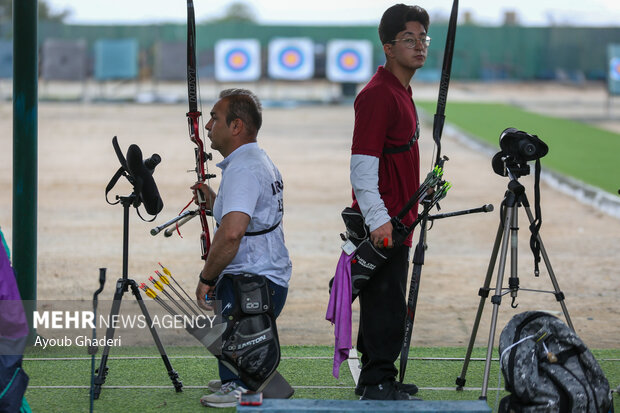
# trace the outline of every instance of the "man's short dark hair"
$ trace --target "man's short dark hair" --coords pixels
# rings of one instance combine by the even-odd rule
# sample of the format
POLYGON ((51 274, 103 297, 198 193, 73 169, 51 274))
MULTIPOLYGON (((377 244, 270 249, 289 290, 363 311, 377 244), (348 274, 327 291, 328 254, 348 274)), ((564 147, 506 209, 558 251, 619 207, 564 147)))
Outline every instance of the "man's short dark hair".
POLYGON ((259 99, 254 93, 246 89, 225 89, 220 94, 220 99, 225 99, 228 103, 228 111, 226 115, 226 124, 229 125, 235 119, 241 119, 251 135, 256 136, 262 124, 262 107, 259 99))
POLYGON ((420 23, 428 33, 429 21, 429 16, 426 10, 419 6, 411 6, 403 4, 396 4, 385 11, 381 19, 378 30, 379 36, 382 44, 385 44, 395 40, 397 34, 406 29, 406 23, 410 21, 415 21, 420 23))

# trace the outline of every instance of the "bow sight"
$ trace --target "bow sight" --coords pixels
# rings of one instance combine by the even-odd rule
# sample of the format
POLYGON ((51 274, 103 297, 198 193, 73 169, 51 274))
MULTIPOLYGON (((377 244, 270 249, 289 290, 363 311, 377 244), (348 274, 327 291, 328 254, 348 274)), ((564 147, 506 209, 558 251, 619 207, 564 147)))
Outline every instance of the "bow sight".
POLYGON ((530 170, 527 161, 537 160, 545 156, 548 152, 548 146, 538 137, 516 129, 517 128, 506 128, 500 135, 499 141, 501 151, 494 155, 492 161, 492 165, 494 172, 501 176, 511 176, 517 179, 522 176, 529 174, 530 170))

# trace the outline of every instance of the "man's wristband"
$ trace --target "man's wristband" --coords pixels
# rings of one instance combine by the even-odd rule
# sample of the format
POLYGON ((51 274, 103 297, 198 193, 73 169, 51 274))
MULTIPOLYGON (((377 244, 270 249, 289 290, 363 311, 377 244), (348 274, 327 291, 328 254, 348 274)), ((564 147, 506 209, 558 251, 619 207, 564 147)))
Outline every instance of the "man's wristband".
POLYGON ((208 286, 215 286, 217 281, 217 279, 212 279, 210 280, 202 277, 202 275, 200 272, 199 277, 199 281, 204 284, 208 286))

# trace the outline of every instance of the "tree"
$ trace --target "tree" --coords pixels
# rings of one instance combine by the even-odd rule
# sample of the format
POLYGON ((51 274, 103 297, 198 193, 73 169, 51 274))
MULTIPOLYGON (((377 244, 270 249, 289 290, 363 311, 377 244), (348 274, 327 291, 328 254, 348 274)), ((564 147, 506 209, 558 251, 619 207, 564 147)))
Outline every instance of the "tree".
POLYGON ((247 4, 239 1, 230 4, 227 8, 223 16, 219 18, 213 19, 212 21, 217 23, 222 22, 249 23, 256 23, 255 11, 247 4))
MULTIPOLYGON (((72 12, 69 8, 62 11, 54 13, 50 9, 48 5, 45 0, 39 0, 38 10, 38 14, 39 20, 45 20, 59 23, 63 23, 66 18, 70 16, 72 12)), ((15 1, 21 1, 17 0, 15 1)))
MULTIPOLYGON (((45 0, 38 0, 38 14, 39 20, 43 20, 61 23, 71 14, 71 10, 66 10, 59 12, 53 12, 48 5, 45 0)), ((13 1, 24 1, 22 0, 0 0, 0 22, 11 21, 12 17, 12 11, 13 1)))

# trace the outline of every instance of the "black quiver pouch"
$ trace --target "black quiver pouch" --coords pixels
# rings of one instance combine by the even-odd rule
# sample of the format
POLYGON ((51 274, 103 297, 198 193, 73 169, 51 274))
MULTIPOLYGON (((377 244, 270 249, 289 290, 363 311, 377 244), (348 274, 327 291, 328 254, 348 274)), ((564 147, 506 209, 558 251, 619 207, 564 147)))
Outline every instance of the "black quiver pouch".
POLYGON ((280 359, 280 348, 270 291, 266 277, 252 274, 237 274, 235 275, 225 275, 233 280, 235 295, 235 307, 229 318, 228 325, 224 335, 221 361, 231 366, 234 371, 238 371, 239 376, 250 390, 257 391, 276 372, 280 359))
MULTIPOLYGON (((365 223, 362 214, 353 208, 346 207, 341 214, 346 228, 346 233, 341 234, 341 238, 346 241, 343 250, 349 255, 353 254, 351 261, 351 271, 352 303, 368 282, 371 277, 385 262, 389 257, 390 250, 378 250, 372 244, 369 237, 370 233, 369 229, 365 223)), ((330 289, 333 281, 334 280, 330 281, 330 289)))

